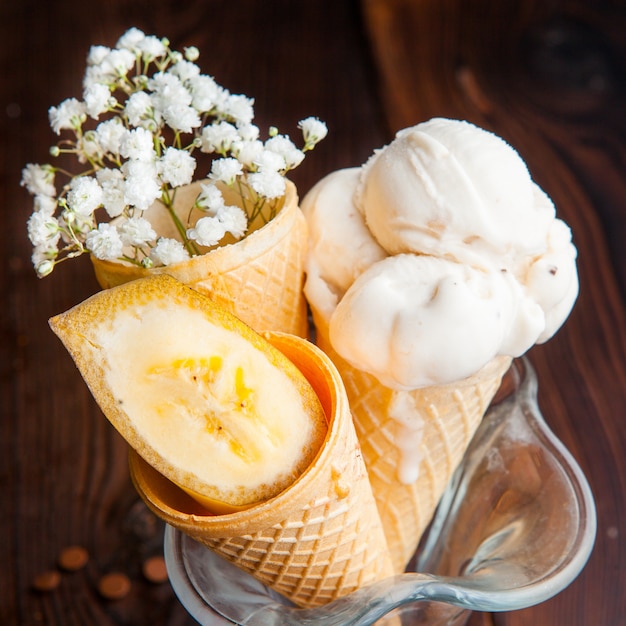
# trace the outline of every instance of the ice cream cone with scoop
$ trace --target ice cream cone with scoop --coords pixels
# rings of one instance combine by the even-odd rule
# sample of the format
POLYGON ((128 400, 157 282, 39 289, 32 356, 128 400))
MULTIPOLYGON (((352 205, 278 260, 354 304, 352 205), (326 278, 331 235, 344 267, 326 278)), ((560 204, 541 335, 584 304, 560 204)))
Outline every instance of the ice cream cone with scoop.
POLYGON ((534 182, 518 153, 502 139, 467 122, 437 119, 400 131, 389 145, 377 151, 362 167, 339 170, 322 179, 301 202, 310 230, 305 291, 313 312, 319 346, 332 357, 344 379, 362 448, 396 571, 402 571, 412 556, 442 494, 511 361, 552 336, 568 316, 578 293, 575 252, 568 226, 556 217, 552 201, 534 182))
POLYGON ((68 350, 105 415, 131 445, 131 474, 138 492, 152 510, 170 524, 198 540, 302 607, 321 605, 393 572, 384 534, 357 441, 343 384, 331 360, 311 343, 296 336, 277 333, 262 336, 199 293, 167 275, 139 279, 99 293, 49 322, 68 350))

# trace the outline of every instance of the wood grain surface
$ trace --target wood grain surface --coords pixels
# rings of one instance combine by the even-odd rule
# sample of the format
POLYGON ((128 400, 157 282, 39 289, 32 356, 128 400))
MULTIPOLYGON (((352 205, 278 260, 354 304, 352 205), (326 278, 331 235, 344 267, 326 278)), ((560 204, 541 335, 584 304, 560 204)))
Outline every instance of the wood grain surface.
POLYGON ((98 290, 88 258, 64 264, 43 281, 34 277, 25 225, 31 210, 31 199, 19 184, 21 168, 28 162, 44 162, 55 138, 48 125, 47 108, 80 93, 86 53, 91 44, 112 45, 130 25, 170 39, 174 48, 197 45, 201 69, 233 92, 254 96, 258 126, 274 125, 293 135, 301 118, 315 114, 329 123, 330 135, 293 175, 302 196, 316 180, 336 168, 358 165, 401 128, 438 115, 468 119, 503 136, 521 152, 537 182, 553 197, 559 214, 571 225, 578 250, 582 293, 571 317, 555 339, 529 353, 540 377, 540 404, 551 426, 575 456, 592 485, 598 509, 599 526, 596 547, 584 572, 566 591, 539 606, 512 613, 471 615, 471 626, 626 625, 626 460, 626 355, 624 301, 626 293, 626 178, 626 41, 626 7, 622 1, 372 0, 273 0, 265 2, 250 0, 109 0, 103 2, 7 0, 0 3, 0 185, 4 224, 0 234, 0 433, 0 624, 11 626, 189 626, 195 623, 178 603, 168 583, 149 582, 141 572, 146 559, 161 552, 162 526, 142 508, 129 482, 125 444, 100 413, 66 352, 47 326, 47 320, 98 290), (37 575, 57 568, 59 553, 72 544, 85 547, 91 556, 84 569, 62 572, 56 588, 45 593, 32 590, 37 575), (121 600, 104 599, 98 587, 103 576, 114 571, 130 577, 131 591, 121 600))

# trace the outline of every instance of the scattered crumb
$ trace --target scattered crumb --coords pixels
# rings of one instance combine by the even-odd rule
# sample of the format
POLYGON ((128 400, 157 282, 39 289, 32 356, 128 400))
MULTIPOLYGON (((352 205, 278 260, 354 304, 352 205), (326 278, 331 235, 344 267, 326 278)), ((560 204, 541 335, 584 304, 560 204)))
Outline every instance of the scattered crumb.
POLYGON ((89 555, 86 549, 80 546, 71 546, 62 550, 58 558, 58 564, 60 568, 66 571, 77 571, 85 567, 89 559, 89 555))
POLYGON ((98 590, 102 597, 108 600, 118 600, 123 598, 130 592, 131 586, 131 581, 125 574, 119 573, 110 573, 101 578, 98 584, 98 590))
POLYGON ((32 584, 33 589, 39 592, 48 592, 52 591, 58 587, 61 581, 61 574, 56 570, 49 570, 39 574, 33 579, 32 584))
POLYGON ((168 576, 165 562, 163 557, 159 556, 155 556, 146 560, 143 564, 142 570, 143 574, 147 580, 153 583, 162 583, 168 580, 168 576))

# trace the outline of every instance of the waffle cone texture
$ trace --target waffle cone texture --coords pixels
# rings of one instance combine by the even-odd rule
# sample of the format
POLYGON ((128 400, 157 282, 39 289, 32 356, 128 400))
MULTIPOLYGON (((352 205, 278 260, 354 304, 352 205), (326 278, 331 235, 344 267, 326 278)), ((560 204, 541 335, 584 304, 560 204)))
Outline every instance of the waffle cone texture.
MULTIPOLYGON (((147 269, 120 262, 104 261, 91 256, 97 281, 105 289, 152 274, 166 273, 209 297, 245 322, 257 331, 274 330, 306 337, 308 332, 306 304, 302 290, 304 275, 304 259, 307 243, 307 224, 298 205, 297 191, 293 183, 288 180, 284 205, 276 217, 255 230, 255 223, 251 227, 251 232, 241 240, 209 250, 204 254, 170 266, 147 269)), ((157 203, 143 214, 161 235, 176 238, 177 234, 164 205, 157 203)), ((185 218, 200 189, 199 182, 178 189, 174 208, 185 218)), ((229 203, 236 204, 236 197, 229 203)))
POLYGON ((474 375, 456 383, 422 388, 406 392, 419 412, 421 423, 419 444, 411 454, 416 455, 419 467, 416 479, 409 482, 402 478, 399 464, 407 451, 402 449, 403 439, 402 425, 391 413, 390 407, 396 392, 380 383, 375 377, 353 367, 335 352, 330 343, 327 330, 314 313, 316 322, 317 344, 334 362, 343 379, 353 415, 356 430, 392 558, 395 573, 403 572, 417 549, 421 536, 432 518, 440 499, 454 472, 459 465, 472 438, 511 363, 510 357, 497 357, 474 375))
POLYGON ((328 418, 329 430, 325 442, 313 463, 290 487, 274 498, 241 511, 224 515, 210 515, 176 486, 161 475, 131 449, 130 456, 131 477, 138 492, 151 510, 169 524, 195 539, 300 606, 309 607, 322 605, 370 583, 394 575, 384 533, 361 454, 343 384, 337 371, 326 355, 306 340, 280 333, 267 333, 268 340, 298 366, 318 394, 328 418))

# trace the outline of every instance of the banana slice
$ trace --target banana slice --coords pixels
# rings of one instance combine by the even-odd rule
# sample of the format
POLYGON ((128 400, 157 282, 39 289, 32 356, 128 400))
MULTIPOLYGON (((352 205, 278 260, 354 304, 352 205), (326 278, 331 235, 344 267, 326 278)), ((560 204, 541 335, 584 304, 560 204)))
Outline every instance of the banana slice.
POLYGON ((216 514, 237 510, 270 498, 288 487, 310 465, 325 439, 327 425, 324 411, 312 387, 291 361, 248 326, 200 294, 165 274, 138 280, 98 293, 66 312, 50 319, 50 325, 68 350, 104 414, 125 439, 149 463, 216 514))

